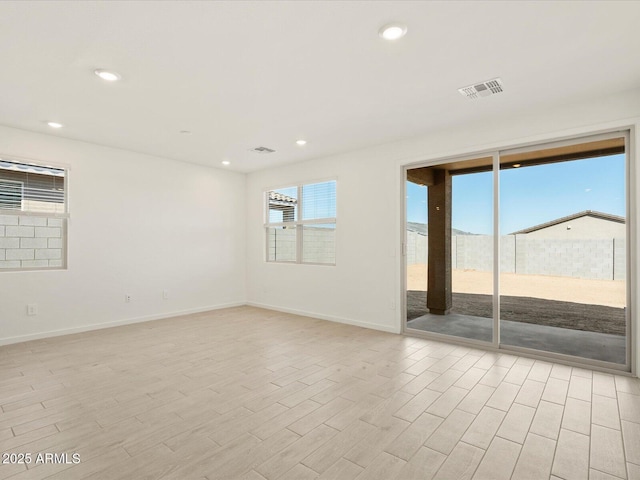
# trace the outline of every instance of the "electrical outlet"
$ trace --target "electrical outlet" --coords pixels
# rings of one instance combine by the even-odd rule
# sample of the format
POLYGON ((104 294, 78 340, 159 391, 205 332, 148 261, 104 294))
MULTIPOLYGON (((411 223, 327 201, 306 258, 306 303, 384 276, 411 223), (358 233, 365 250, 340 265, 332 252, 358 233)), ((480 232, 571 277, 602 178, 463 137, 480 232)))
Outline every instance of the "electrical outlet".
POLYGON ((169 298, 169 291, 167 290, 163 290, 162 295, 164 300, 170 299, 169 298))
POLYGON ((36 304, 28 304, 27 307, 27 315, 30 316, 34 316, 38 314, 38 305, 36 304))
POLYGON ((395 301, 393 300, 391 300, 389 304, 389 308, 392 310, 395 310, 396 306, 395 301))
POLYGON ((131 295, 127 294, 125 294, 125 303, 127 303, 131 302, 131 295))

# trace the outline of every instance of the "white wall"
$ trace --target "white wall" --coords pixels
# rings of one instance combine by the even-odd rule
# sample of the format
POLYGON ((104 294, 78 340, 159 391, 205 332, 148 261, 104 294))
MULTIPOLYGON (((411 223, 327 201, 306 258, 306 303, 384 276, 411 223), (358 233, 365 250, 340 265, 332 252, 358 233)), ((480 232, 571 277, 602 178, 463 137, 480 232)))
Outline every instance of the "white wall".
POLYGON ((389 308, 390 304, 397 301, 397 277, 396 268, 397 258, 390 255, 397 247, 398 229, 384 227, 394 225, 397 218, 397 166, 386 158, 373 158, 355 154, 334 157, 320 161, 296 164, 283 168, 262 171, 248 176, 247 208, 248 262, 248 295, 252 304, 291 311, 390 331, 399 331, 396 325, 396 311, 389 308), (284 186, 302 181, 321 181, 329 178, 337 178, 336 266, 325 266, 266 263, 264 253, 265 245, 263 191, 270 187, 284 186), (367 244, 362 238, 371 239, 367 244))
POLYGON ((0 154, 66 165, 70 167, 69 181, 70 215, 68 227, 68 271, 0 272, 0 344, 87 329, 213 308, 245 303, 245 175, 210 168, 0 126, 0 154), (39 315, 26 316, 26 304, 38 303, 39 315), (133 296, 130 303, 123 302, 125 293, 133 296), (162 290, 169 290, 169 299, 163 300, 162 290))
MULTIPOLYGON (((247 180, 247 300, 252 304, 391 331, 400 332, 402 324, 401 304, 402 300, 401 257, 393 254, 398 251, 401 243, 402 201, 402 166, 446 157, 463 155, 491 149, 511 147, 627 126, 640 127, 640 90, 594 100, 590 98, 580 104, 548 108, 518 116, 445 130, 426 136, 249 174, 247 180), (264 259, 263 190, 272 187, 334 177, 338 178, 336 267, 323 267, 266 263, 264 259), (362 245, 361 238, 371 238, 370 243, 362 245)), ((486 108, 479 102, 470 104, 469 109, 486 108)), ((637 164, 637 153, 632 152, 632 164, 637 164)))

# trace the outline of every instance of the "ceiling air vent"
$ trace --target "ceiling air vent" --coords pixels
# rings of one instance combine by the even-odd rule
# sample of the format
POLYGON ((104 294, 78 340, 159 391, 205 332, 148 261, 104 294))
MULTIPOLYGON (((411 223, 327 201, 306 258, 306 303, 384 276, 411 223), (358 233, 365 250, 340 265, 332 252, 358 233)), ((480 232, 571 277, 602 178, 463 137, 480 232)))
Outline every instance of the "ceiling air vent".
POLYGON ((250 151, 262 154, 266 154, 273 153, 276 151, 274 150, 263 146, 259 146, 252 149, 250 151))
POLYGON ((460 94, 470 99, 476 99, 480 97, 484 97, 503 92, 502 81, 499 77, 493 79, 469 86, 458 89, 460 94))

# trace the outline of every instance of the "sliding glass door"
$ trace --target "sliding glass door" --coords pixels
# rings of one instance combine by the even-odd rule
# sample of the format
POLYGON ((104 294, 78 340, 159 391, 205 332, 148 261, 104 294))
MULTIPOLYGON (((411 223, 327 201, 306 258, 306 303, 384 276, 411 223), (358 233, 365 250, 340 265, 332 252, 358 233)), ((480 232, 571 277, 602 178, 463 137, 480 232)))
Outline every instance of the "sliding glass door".
POLYGON ((626 364, 626 263, 626 234, 627 228, 625 138, 620 137, 503 155, 500 170, 500 229, 502 238, 500 278, 500 316, 501 338, 503 344, 621 364, 626 364))
POLYGON ((407 327, 439 335, 447 335, 491 343, 494 335, 493 288, 493 194, 492 157, 480 157, 437 166, 412 169, 407 172, 407 258, 407 327))
POLYGON ((628 243, 628 185, 627 133, 616 133, 453 160, 407 170, 406 197, 406 234, 407 314, 406 331, 455 337, 486 345, 514 350, 535 351, 557 358, 579 358, 586 363, 625 368, 629 366, 628 243))

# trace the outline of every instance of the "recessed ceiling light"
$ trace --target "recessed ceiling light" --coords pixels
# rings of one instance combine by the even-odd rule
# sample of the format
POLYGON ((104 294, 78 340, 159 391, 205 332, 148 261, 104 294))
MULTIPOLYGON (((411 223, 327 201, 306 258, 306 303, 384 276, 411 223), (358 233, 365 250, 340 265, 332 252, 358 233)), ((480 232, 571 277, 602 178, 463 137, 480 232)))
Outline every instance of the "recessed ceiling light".
POLYGON ((396 40, 402 37, 407 33, 407 29, 406 25, 398 23, 393 23, 383 26, 379 31, 379 36, 387 40, 396 40))
POLYGON ((101 69, 97 69, 93 72, 102 79, 106 81, 113 82, 117 81, 121 79, 121 77, 118 73, 105 70, 101 69))
POLYGON ((300 139, 296 141, 296 144, 300 146, 306 145, 306 140, 300 139))
POLYGON ((511 165, 514 167, 512 168, 518 168, 522 165, 518 163, 516 164, 511 165))
POLYGON ((222 164, 226 166, 230 165, 231 162, 227 160, 225 160, 221 162, 222 164))
POLYGON ((49 121, 51 122, 47 122, 47 125, 52 128, 58 129, 63 127, 63 124, 57 122, 49 121))

